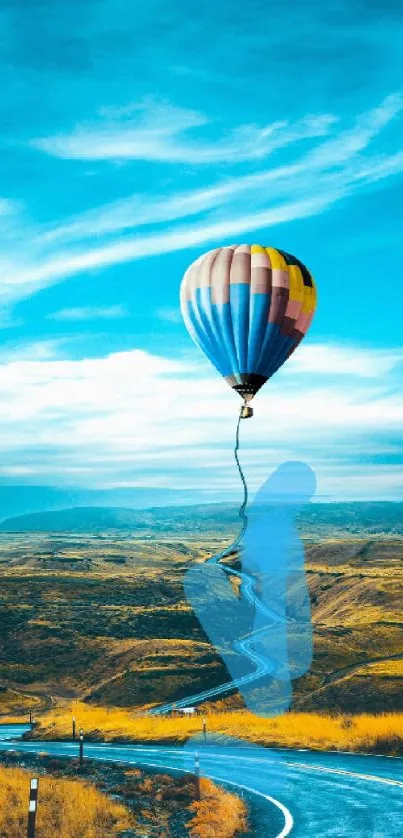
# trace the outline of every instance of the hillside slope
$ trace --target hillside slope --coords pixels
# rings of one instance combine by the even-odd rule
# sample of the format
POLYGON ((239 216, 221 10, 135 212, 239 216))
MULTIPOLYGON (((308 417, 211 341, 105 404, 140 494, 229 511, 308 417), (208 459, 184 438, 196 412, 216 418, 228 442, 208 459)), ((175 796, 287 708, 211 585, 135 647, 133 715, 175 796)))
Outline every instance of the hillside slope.
MULTIPOLYGON (((236 532, 239 526, 239 506, 232 503, 217 503, 189 506, 161 506, 145 509, 99 506, 80 506, 53 511, 37 512, 5 519, 0 524, 0 532, 79 532, 88 533, 108 530, 129 531, 139 531, 139 534, 155 536, 163 534, 169 536, 215 537, 228 538, 230 534, 236 532)), ((340 539, 348 535, 364 536, 373 534, 403 535, 403 502, 353 502, 349 503, 311 503, 305 506, 297 518, 304 533, 312 537, 327 538, 337 535, 340 539)))
POLYGON ((346 712, 403 710, 403 668, 399 663, 399 657, 403 655, 403 614, 402 609, 403 579, 403 540, 390 538, 382 539, 331 541, 308 548, 308 575, 313 607, 315 655, 310 673, 298 682, 295 707, 302 710, 342 710, 346 712), (395 657, 394 667, 365 666, 367 661, 386 661, 395 657))
MULTIPOLYGON (((86 535, 2 535, 0 539, 0 618, 3 631, 0 638, 0 701, 5 709, 26 708, 31 696, 44 705, 59 698, 80 697, 87 701, 113 705, 132 706, 173 700, 230 680, 225 667, 216 654, 184 598, 182 584, 185 571, 195 561, 203 561, 209 554, 206 542, 144 539, 125 533, 111 535, 90 533, 86 535)), ((296 709, 361 710, 403 709, 403 618, 401 608, 403 589, 403 539, 375 537, 368 539, 349 538, 312 542, 307 545, 307 570, 313 608, 315 654, 311 672, 294 683, 294 705, 296 709)), ((226 703, 239 705, 239 698, 232 696, 226 703)))

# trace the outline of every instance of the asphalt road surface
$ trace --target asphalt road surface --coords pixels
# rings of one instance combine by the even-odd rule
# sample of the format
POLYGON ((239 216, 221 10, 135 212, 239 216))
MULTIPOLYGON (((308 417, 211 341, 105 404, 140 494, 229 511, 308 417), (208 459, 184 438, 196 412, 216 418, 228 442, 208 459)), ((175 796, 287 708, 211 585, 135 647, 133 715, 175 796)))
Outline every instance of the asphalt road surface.
MULTIPOLYGON (((225 783, 244 794, 252 805, 252 813, 256 810, 254 835, 258 838, 283 838, 287 835, 320 838, 399 838, 403 835, 403 759, 374 756, 264 748, 240 743, 224 745, 191 741, 183 747, 117 745, 85 742, 84 754, 86 758, 155 768, 176 772, 194 771, 195 751, 200 754, 201 774, 225 783)), ((78 756, 78 742, 14 741, 30 727, 26 725, 19 728, 12 726, 0 726, 0 751, 14 750, 74 757, 78 756)))

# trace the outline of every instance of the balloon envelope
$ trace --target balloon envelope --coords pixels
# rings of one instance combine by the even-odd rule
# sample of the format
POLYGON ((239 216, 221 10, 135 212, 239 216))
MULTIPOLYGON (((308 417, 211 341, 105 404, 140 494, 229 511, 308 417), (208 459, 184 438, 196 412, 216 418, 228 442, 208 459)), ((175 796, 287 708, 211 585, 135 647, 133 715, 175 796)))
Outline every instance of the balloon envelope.
POLYGON ((211 250, 197 259, 185 273, 181 286, 181 309, 185 324, 193 339, 227 381, 248 402, 294 351, 308 330, 316 307, 316 288, 312 275, 299 260, 284 251, 259 245, 234 245, 211 250))

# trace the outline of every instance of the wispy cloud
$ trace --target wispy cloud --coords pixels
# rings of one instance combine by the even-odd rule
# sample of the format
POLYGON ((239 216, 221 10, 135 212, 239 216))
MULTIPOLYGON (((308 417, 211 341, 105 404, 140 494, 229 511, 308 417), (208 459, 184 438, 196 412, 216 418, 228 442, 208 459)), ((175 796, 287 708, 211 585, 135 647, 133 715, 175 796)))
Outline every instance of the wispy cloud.
POLYGON ((157 309, 154 315, 160 319, 160 320, 172 323, 177 323, 181 322, 182 318, 181 312, 179 306, 177 307, 162 307, 157 309))
MULTIPOLYGON (((37 230, 29 243, 24 236, 23 259, 20 246, 3 254, 1 296, 4 302, 16 300, 69 276, 124 263, 152 255, 172 252, 211 244, 324 212, 343 198, 384 179, 403 172, 403 153, 394 149, 388 154, 381 155, 370 146, 385 127, 403 111, 403 97, 396 94, 386 98, 380 105, 358 116, 352 125, 341 127, 339 122, 332 126, 326 115, 304 120, 304 126, 316 124, 315 130, 328 133, 332 127, 330 136, 323 137, 308 151, 301 153, 297 143, 297 153, 287 162, 260 170, 218 179, 209 185, 187 191, 150 195, 138 194, 124 200, 100 206, 59 224, 37 230)), ((172 125, 188 127, 196 117, 174 108, 166 131, 173 131, 172 125)), ((288 128, 289 132, 301 136, 301 123, 288 128)), ((245 149, 249 143, 244 139, 245 149)))
POLYGON ((83 213, 72 220, 44 232, 38 238, 38 244, 43 246, 44 244, 84 240, 95 235, 106 237, 110 234, 121 233, 146 226, 175 221, 193 216, 226 203, 231 195, 231 182, 215 187, 196 189, 191 192, 176 193, 166 196, 157 194, 153 195, 135 195, 129 198, 99 206, 94 210, 83 213))
POLYGON ((164 163, 210 164, 215 163, 231 164, 260 159, 277 149, 304 139, 325 136, 335 121, 332 115, 309 116, 292 124, 285 121, 278 121, 263 126, 251 125, 241 125, 217 138, 200 140, 192 136, 194 132, 208 125, 211 131, 213 127, 207 117, 202 114, 177 108, 166 104, 147 103, 131 107, 128 112, 119 112, 120 119, 107 119, 98 124, 79 127, 70 135, 41 138, 33 141, 33 147, 60 158, 87 160, 120 160, 125 159, 164 163))
POLYGON ((13 214, 15 210, 16 206, 15 202, 10 200, 6 198, 0 198, 0 216, 5 216, 13 214))
POLYGON ((18 299, 58 280, 86 271, 119 264, 152 255, 173 252, 219 240, 231 235, 240 234, 275 224, 279 224, 294 219, 312 215, 324 209, 332 201, 329 196, 306 199, 288 203, 275 208, 210 223, 206 222, 179 228, 171 232, 152 233, 137 237, 123 239, 97 248, 89 248, 80 252, 68 252, 53 256, 41 263, 22 267, 19 271, 11 270, 4 278, 0 293, 0 299, 18 299))
POLYGON ((398 92, 385 98, 378 107, 360 115, 352 128, 342 131, 338 137, 326 142, 310 154, 311 162, 316 161, 318 165, 332 161, 339 164, 348 160, 353 156, 366 149, 371 140, 397 116, 403 111, 403 95, 398 92))
MULTIPOLYGON (((205 115, 165 105, 140 105, 135 108, 138 114, 137 121, 134 125, 125 119, 119 122, 108 122, 104 125, 83 126, 70 135, 44 138, 32 141, 33 146, 52 155, 70 159, 93 160, 134 159, 151 162, 204 164, 219 163, 235 164, 264 158, 276 150, 304 140, 322 138, 339 126, 339 119, 333 114, 321 114, 306 117, 294 123, 282 121, 261 126, 255 125, 242 125, 226 132, 226 136, 198 142, 191 137, 183 142, 182 135, 192 129, 209 127, 210 133, 215 127, 205 115)), ((308 162, 321 166, 330 162, 341 163, 366 148, 368 144, 403 108, 403 97, 399 92, 389 96, 377 107, 361 115, 352 128, 340 130, 337 136, 322 144, 308 156, 308 162)))
POLYGON ((98 306, 80 307, 66 308, 53 312, 48 315, 48 319, 64 321, 78 321, 101 320, 108 320, 129 317, 129 312, 123 305, 113 305, 104 307, 98 306))
POLYGON ((63 338, 61 339, 47 339, 35 341, 17 342, 9 342, 0 348, 0 364, 13 364, 23 362, 29 363, 51 361, 64 357, 64 348, 69 340, 63 338))

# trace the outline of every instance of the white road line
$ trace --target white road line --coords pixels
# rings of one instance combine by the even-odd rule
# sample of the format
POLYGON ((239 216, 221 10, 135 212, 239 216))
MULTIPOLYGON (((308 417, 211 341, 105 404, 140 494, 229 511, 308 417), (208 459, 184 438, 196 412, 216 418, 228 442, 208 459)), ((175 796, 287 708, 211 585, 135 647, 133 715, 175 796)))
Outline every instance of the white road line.
POLYGON ((375 775, 369 775, 361 773, 352 772, 342 769, 329 768, 329 767, 316 766, 294 762, 284 763, 289 767, 294 767, 310 771, 318 771, 324 773, 328 773, 347 776, 360 780, 365 780, 395 786, 403 787, 403 782, 387 778, 383 778, 375 775))
MULTIPOLYGON (((234 786, 248 792, 259 796, 267 800, 277 807, 283 814, 285 823, 283 829, 275 838, 286 838, 290 833, 294 825, 294 821, 291 813, 285 805, 276 799, 270 796, 256 790, 240 784, 222 780, 221 778, 221 782, 225 782, 226 784, 234 786)), ((211 778, 220 781, 220 779, 209 774, 211 778)))
MULTIPOLYGON (((206 772, 208 777, 221 783, 241 789, 249 793, 260 797, 266 800, 280 810, 284 818, 284 826, 280 833, 279 832, 274 838, 286 838, 290 833, 294 825, 294 821, 291 813, 285 805, 271 796, 257 790, 249 787, 206 772)), ((184 774, 184 769, 171 766, 160 762, 156 763, 148 761, 146 758, 141 759, 141 753, 137 759, 135 755, 130 758, 117 756, 113 757, 106 757, 101 754, 97 757, 89 754, 87 758, 105 762, 125 762, 131 764, 138 764, 159 769, 163 768, 167 770, 178 772, 184 774)), ((41 752, 45 754, 50 752, 41 752)), ((119 746, 115 746, 117 750, 119 746)))
MULTIPOLYGON (((251 794, 256 795, 268 801, 280 810, 284 818, 284 826, 280 833, 277 834, 276 838, 286 838, 290 833, 294 825, 294 821, 291 813, 285 805, 271 796, 257 790, 233 781, 230 781, 210 773, 211 772, 206 773, 208 777, 218 782, 238 788, 251 794)), ((163 768, 173 771, 178 771, 183 774, 183 769, 175 768, 158 763, 144 762, 139 759, 139 763, 150 767, 163 768)))

